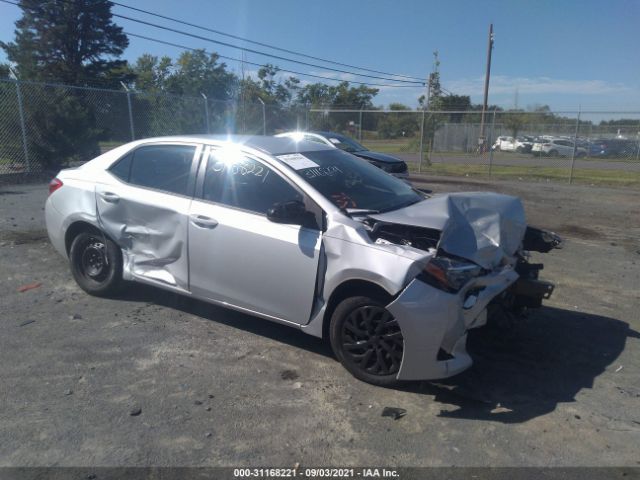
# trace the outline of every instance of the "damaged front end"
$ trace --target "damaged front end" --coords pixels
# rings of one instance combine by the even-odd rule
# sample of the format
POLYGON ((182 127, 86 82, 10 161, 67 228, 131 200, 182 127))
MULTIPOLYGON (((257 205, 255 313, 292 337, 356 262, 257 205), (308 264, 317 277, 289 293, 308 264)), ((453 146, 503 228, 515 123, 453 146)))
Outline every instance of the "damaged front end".
POLYGON ((542 301, 551 297, 555 287, 553 283, 539 279, 540 272, 545 266, 541 263, 530 263, 530 252, 547 253, 554 249, 561 249, 564 241, 554 232, 528 226, 525 232, 521 248, 518 253, 515 269, 519 276, 517 281, 509 288, 496 297, 489 305, 489 317, 492 322, 501 327, 511 327, 516 319, 525 315, 529 309, 542 307, 542 301))
POLYGON ((526 225, 521 203, 517 198, 494 194, 454 194, 434 197, 402 211, 368 216, 363 222, 372 243, 402 245, 429 253, 425 266, 387 308, 397 319, 403 333, 405 345, 403 359, 398 378, 404 380, 447 377, 462 371, 472 364, 465 348, 467 330, 485 325, 493 317, 512 320, 529 309, 538 307, 553 293, 554 285, 538 279, 542 264, 529 262, 531 251, 546 253, 562 246, 562 240, 556 234, 526 225))

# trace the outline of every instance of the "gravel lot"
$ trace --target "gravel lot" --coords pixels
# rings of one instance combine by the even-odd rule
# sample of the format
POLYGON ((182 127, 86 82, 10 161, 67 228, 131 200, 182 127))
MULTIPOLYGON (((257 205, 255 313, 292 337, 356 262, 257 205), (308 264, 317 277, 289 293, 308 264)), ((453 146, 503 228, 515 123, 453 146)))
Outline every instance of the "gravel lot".
POLYGON ((555 230, 567 239, 565 248, 544 256, 544 277, 558 284, 552 300, 510 330, 482 329, 473 332, 469 343, 476 365, 463 374, 445 381, 412 383, 397 389, 377 388, 355 380, 335 361, 327 344, 293 329, 135 284, 118 300, 87 297, 73 282, 66 263, 48 244, 42 215, 47 185, 2 186, 0 192, 0 466, 194 466, 301 465, 484 466, 540 466, 639 465, 640 425, 640 195, 639 191, 541 183, 485 182, 431 177, 422 185, 435 191, 490 190, 522 196, 530 223, 555 230), (408 414, 397 421, 380 415, 385 406, 405 408, 408 414), (20 293, 18 287, 35 282, 42 286, 20 293))

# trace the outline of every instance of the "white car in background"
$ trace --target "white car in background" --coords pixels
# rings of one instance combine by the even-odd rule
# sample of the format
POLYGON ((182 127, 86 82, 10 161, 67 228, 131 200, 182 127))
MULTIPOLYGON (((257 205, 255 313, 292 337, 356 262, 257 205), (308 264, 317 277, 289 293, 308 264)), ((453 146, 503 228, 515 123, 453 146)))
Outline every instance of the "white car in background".
POLYGON ((493 150, 497 151, 527 153, 531 151, 533 143, 533 138, 526 136, 519 136, 515 138, 510 136, 499 136, 492 147, 493 150))
POLYGON ((575 148, 575 157, 581 158, 587 156, 587 150, 582 147, 576 147, 572 140, 560 138, 555 138, 551 139, 547 138, 548 139, 541 139, 533 144, 531 151, 532 155, 557 157, 561 156, 566 157, 572 156, 575 148))
POLYGON ((492 147, 493 150, 500 151, 516 151, 515 139, 510 136, 499 136, 496 141, 492 147))

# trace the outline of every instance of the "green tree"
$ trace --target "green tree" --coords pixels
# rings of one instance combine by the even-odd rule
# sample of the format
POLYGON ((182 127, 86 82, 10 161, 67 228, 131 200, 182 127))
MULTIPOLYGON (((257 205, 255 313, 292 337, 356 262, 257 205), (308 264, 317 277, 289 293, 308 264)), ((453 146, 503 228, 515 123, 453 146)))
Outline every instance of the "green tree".
POLYGON ((45 0, 20 0, 19 4, 23 11, 22 17, 16 21, 15 42, 0 44, 5 51, 10 62, 15 64, 19 79, 53 81, 73 85, 83 85, 108 82, 113 85, 123 78, 112 75, 127 62, 117 59, 124 51, 128 45, 128 39, 120 27, 113 23, 111 9, 112 3, 106 0, 87 0, 67 1, 45 0))
POLYGON ((513 138, 517 137, 519 133, 528 120, 528 118, 524 111, 520 109, 512 109, 506 111, 502 116, 502 120, 503 125, 507 128, 513 138))
MULTIPOLYGON (((413 113, 385 113, 378 121, 377 130, 380 138, 413 137, 420 127, 417 114, 413 111, 413 113)), ((412 110, 409 106, 399 103, 391 103, 388 109, 397 112, 412 112, 412 110)))
POLYGON ((334 108, 367 109, 373 109, 373 105, 372 100, 380 90, 362 85, 356 87, 350 86, 349 82, 344 81, 336 85, 328 85, 324 83, 316 83, 306 85, 298 91, 297 98, 298 103, 308 106, 319 108, 323 107, 334 108))
POLYGON ((229 102, 234 96, 237 89, 238 79, 233 73, 228 71, 226 64, 219 61, 219 55, 201 50, 182 52, 175 61, 167 56, 159 57, 148 54, 144 54, 138 58, 132 70, 136 80, 129 85, 137 91, 133 98, 134 121, 137 126, 136 133, 141 136, 147 136, 186 133, 202 133, 206 131, 206 124, 203 94, 207 97, 210 129, 214 132, 220 132, 224 130, 229 112, 229 102))
MULTIPOLYGON (((23 15, 16 21, 15 38, 13 42, 0 44, 21 80, 30 80, 63 83, 78 86, 99 85, 113 87, 129 75, 125 61, 117 60, 129 43, 121 28, 112 22, 111 2, 104 0, 57 1, 53 0, 19 0, 23 15)), ((98 141, 104 130, 96 127, 95 104, 92 92, 78 89, 45 88, 33 85, 24 85, 23 89, 25 117, 30 129, 29 142, 29 153, 46 168, 56 169, 61 164, 72 159, 88 159, 98 153, 98 141)))
POLYGON ((266 120, 267 133, 272 133, 276 131, 293 129, 302 122, 297 107, 294 103, 299 87, 300 82, 297 78, 290 76, 283 79, 278 77, 280 70, 277 66, 266 64, 257 71, 257 80, 250 76, 240 81, 239 95, 240 99, 237 115, 237 122, 242 132, 253 133, 262 133, 263 125, 263 105, 259 102, 264 102, 264 108, 266 120))
MULTIPOLYGON (((325 108, 329 110, 349 109, 362 110, 371 110, 375 109, 372 101, 379 91, 378 89, 360 85, 356 87, 350 85, 346 80, 336 85, 329 85, 319 82, 306 85, 298 91, 296 100, 297 104, 306 108, 325 108)), ((323 128, 353 134, 353 127, 351 123, 357 118, 351 113, 332 112, 331 114, 320 117, 313 117, 314 128, 323 128)), ((374 115, 364 115, 362 129, 369 130, 374 128, 377 120, 374 115)))
POLYGON ((208 98, 218 100, 229 100, 235 95, 237 86, 237 77, 232 73, 228 71, 225 62, 219 62, 219 56, 215 53, 208 53, 203 50, 182 52, 173 66, 173 70, 166 80, 167 91, 175 94, 199 96, 203 92, 208 98))
POLYGON ((145 92, 160 92, 167 91, 168 86, 167 82, 172 73, 173 63, 171 58, 167 56, 159 57, 148 54, 143 54, 137 59, 135 64, 132 69, 134 80, 129 86, 134 89, 145 92))

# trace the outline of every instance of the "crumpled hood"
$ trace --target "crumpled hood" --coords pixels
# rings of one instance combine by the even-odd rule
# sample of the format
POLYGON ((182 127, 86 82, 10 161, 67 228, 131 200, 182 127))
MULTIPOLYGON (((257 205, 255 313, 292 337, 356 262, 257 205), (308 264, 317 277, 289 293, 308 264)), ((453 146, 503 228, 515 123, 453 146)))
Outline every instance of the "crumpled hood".
POLYGON ((522 203, 517 197, 487 192, 475 192, 473 193, 456 193, 435 195, 423 201, 395 211, 368 216, 379 221, 435 229, 441 231, 439 247, 450 254, 465 258, 487 269, 491 269, 499 265, 505 256, 512 257, 520 246, 527 227, 522 203))
POLYGON ((378 152, 370 151, 366 150, 362 151, 353 152, 353 154, 361 158, 386 163, 397 163, 402 162, 402 160, 393 156, 378 152))

